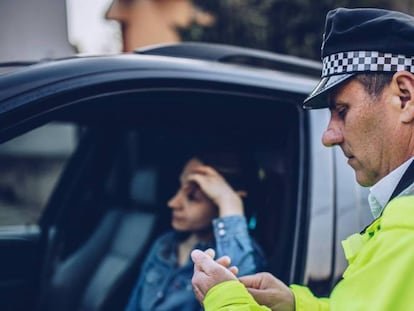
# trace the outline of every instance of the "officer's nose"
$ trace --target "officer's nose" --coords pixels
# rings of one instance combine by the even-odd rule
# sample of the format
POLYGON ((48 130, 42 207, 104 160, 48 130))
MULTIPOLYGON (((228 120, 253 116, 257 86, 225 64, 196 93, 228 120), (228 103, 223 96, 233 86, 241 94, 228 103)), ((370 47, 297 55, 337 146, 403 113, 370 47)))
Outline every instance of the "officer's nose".
POLYGON ((343 136, 342 129, 338 126, 337 122, 336 122, 331 119, 326 130, 324 132, 322 136, 322 143, 327 147, 329 147, 342 144, 344 139, 343 136))

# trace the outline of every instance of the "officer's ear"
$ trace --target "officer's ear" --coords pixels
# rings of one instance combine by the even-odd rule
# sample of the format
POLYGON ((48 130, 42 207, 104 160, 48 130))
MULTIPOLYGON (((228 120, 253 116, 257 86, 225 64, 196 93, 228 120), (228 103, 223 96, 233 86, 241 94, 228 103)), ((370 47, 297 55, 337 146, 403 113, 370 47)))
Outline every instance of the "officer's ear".
POLYGON ((404 123, 408 123, 414 121, 414 75, 407 71, 399 71, 394 74, 392 82, 395 95, 399 97, 400 113, 400 120, 404 123))

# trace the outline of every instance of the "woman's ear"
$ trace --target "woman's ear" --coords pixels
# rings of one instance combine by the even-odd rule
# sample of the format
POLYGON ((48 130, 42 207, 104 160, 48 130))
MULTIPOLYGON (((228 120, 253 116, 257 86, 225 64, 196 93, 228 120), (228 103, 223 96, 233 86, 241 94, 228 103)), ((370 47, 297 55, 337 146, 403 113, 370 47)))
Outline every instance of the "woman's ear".
POLYGON ((394 74, 392 83, 393 83, 396 97, 398 96, 400 104, 400 120, 404 123, 411 123, 414 119, 414 75, 407 71, 401 71, 394 74))

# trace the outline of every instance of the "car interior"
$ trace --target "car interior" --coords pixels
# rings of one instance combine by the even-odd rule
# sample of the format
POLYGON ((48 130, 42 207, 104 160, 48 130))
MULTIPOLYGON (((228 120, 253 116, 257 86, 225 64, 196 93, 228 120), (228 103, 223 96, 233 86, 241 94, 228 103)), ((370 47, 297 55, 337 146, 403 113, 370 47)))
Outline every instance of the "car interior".
POLYGON ((154 239, 170 228, 170 211, 166 203, 179 187, 179 175, 185 161, 201 147, 248 154, 256 163, 259 203, 255 206, 246 206, 246 214, 251 234, 262 248, 268 263, 267 270, 283 280, 289 280, 295 253, 293 238, 300 209, 298 189, 303 187, 305 170, 303 160, 306 149, 303 137, 303 116, 300 108, 287 98, 276 102, 265 97, 248 97, 243 95, 189 92, 171 95, 167 92, 157 94, 116 94, 84 100, 39 118, 40 122, 64 122, 76 124, 79 142, 77 148, 65 166, 39 222, 41 230, 38 260, 41 264, 41 276, 34 276, 37 293, 32 293, 39 310, 123 310, 140 270, 141 264, 154 239))

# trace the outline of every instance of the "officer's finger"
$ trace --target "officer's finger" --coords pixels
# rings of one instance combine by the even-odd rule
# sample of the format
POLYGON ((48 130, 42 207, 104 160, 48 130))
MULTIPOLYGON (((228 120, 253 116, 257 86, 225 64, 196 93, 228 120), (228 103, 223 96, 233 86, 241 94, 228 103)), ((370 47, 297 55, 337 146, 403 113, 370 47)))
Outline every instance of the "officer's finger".
POLYGON ((231 263, 231 258, 228 256, 223 256, 219 258, 215 261, 225 267, 228 267, 231 263))
POLYGON ((204 252, 213 259, 214 259, 215 255, 215 250, 211 248, 208 249, 204 252))

